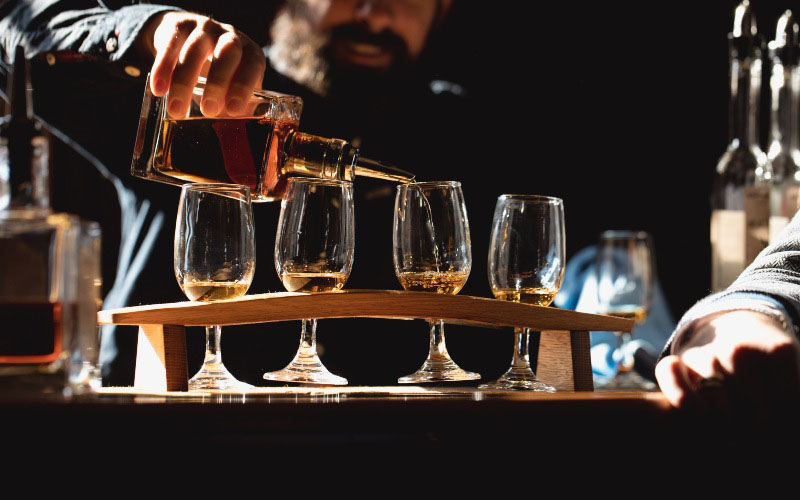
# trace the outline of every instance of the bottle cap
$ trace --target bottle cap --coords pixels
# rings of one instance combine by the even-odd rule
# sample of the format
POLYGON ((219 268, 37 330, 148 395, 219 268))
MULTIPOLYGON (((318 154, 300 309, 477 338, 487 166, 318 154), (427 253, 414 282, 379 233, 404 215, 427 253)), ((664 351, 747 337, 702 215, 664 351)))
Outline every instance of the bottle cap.
POLYGON ((740 60, 758 56, 762 45, 762 41, 757 31, 757 25, 755 15, 748 0, 744 0, 735 8, 734 15, 733 31, 728 36, 732 56, 740 60))
POLYGON ((32 122, 32 104, 30 84, 30 66, 24 55, 24 50, 22 46, 16 47, 11 77, 7 89, 10 102, 11 119, 16 123, 32 122))
POLYGON ((10 202, 11 206, 26 206, 33 202, 34 194, 32 178, 33 152, 32 141, 39 133, 33 118, 30 79, 30 68, 24 54, 24 50, 21 46, 17 46, 7 90, 7 94, 10 102, 10 114, 4 118, 0 130, 0 135, 6 138, 8 151, 10 173, 9 178, 10 202))
POLYGON ((776 59, 785 66, 794 66, 798 64, 800 53, 800 34, 798 33, 799 27, 790 10, 786 10, 777 21, 775 39, 769 43, 770 54, 772 58, 776 59))

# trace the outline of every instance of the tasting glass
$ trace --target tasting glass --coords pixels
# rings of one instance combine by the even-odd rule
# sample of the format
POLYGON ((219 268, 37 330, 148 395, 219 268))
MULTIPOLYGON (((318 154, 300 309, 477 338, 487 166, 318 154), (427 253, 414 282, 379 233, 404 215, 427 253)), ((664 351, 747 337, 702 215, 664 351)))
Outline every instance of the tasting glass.
MULTIPOLYGON (((655 282, 655 270, 652 237, 647 232, 623 231, 604 231, 599 239, 595 269, 596 270, 598 309, 598 313, 635 320, 636 325, 643 323, 647 316, 652 300, 655 282)), ((654 390, 656 386, 633 371, 633 356, 629 345, 632 334, 627 332, 616 332, 619 339, 617 374, 607 382, 598 384, 598 390, 654 390)))
MULTIPOLYGON (((174 269, 177 280, 185 295, 192 301, 207 302, 236 298, 245 294, 251 283, 255 267, 255 249, 253 220, 249 187, 227 184, 187 184, 182 187, 175 233, 174 254, 174 269)), ((235 379, 223 365, 220 347, 221 329, 220 325, 206 326, 206 351, 203 365, 200 371, 189 380, 189 390, 239 390, 253 387, 235 379)))
MULTIPOLYGON (((488 261, 488 277, 493 294, 497 299, 539 306, 549 306, 560 289, 563 280, 565 261, 565 231, 563 202, 560 198, 532 195, 507 195, 498 197, 493 219, 488 261)), ((555 388, 538 380, 530 365, 529 358, 529 346, 530 330, 526 328, 514 328, 514 350, 510 368, 497 380, 479 387, 485 389, 520 390, 547 392, 555 392, 555 388)))
MULTIPOLYGON (((471 255, 470 234, 465 204, 460 183, 448 181, 402 184, 397 189, 393 227, 393 257, 396 276, 405 290, 431 292, 456 295, 466 283, 471 267, 471 255)), ((478 380, 481 375, 461 369, 451 358, 445 345, 444 322, 439 319, 429 319, 430 339, 428 356, 420 369, 412 374, 399 378, 398 383, 413 383, 478 380)))
POLYGON ((75 281, 77 288, 76 310, 74 347, 72 352, 70 380, 75 391, 79 393, 95 391, 102 387, 101 370, 99 359, 100 338, 97 322, 97 313, 102 307, 101 238, 101 229, 97 222, 80 220, 77 247, 78 262, 75 281))
MULTIPOLYGON (((354 214, 352 182, 307 178, 290 178, 287 192, 282 202, 275 244, 275 266, 285 288, 291 292, 317 293, 338 291, 343 287, 349 276, 352 267, 354 251, 354 214)), ((299 348, 293 360, 282 370, 265 373, 263 378, 267 380, 310 384, 347 385, 347 380, 328 371, 317 354, 316 339, 317 319, 303 319, 299 348)))

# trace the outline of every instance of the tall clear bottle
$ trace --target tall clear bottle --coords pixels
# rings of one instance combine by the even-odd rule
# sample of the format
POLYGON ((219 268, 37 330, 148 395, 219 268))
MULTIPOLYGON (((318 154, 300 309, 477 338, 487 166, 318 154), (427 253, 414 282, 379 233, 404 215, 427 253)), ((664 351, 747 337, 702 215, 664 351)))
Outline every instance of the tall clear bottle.
POLYGON ((769 242, 769 204, 772 169, 766 154, 762 151, 758 144, 757 121, 761 86, 762 64, 762 43, 757 33, 756 20, 749 3, 745 0, 735 8, 733 31, 729 35, 730 88, 729 115, 729 146, 718 162, 712 194, 711 244, 712 250, 712 290, 723 290, 732 283, 744 269, 769 242))
POLYGON ((280 200, 285 192, 291 175, 350 181, 357 175, 401 182, 413 181, 413 174, 361 156, 357 148, 342 139, 320 137, 297 131, 303 106, 302 98, 261 90, 253 92, 241 115, 208 118, 201 113, 200 102, 206 82, 202 77, 193 91, 192 101, 185 116, 171 116, 166 109, 167 97, 154 96, 146 85, 131 170, 136 177, 179 185, 189 182, 242 184, 250 187, 253 202, 280 200))
POLYGON ((778 20, 775 39, 769 43, 770 55, 773 66, 770 80, 771 98, 771 125, 770 130, 771 142, 767 153, 773 170, 771 201, 770 242, 774 241, 800 207, 800 150, 798 146, 798 115, 800 115, 800 68, 798 64, 800 57, 800 42, 798 34, 798 24, 791 11, 787 10, 778 20))
POLYGON ((3 118, 0 128, 0 393, 12 392, 21 393, 62 392, 70 386, 69 379, 75 349, 79 287, 77 257, 80 228, 78 219, 69 215, 52 213, 49 204, 48 154, 49 143, 39 124, 33 119, 27 63, 22 49, 18 47, 9 86, 11 114, 3 118))

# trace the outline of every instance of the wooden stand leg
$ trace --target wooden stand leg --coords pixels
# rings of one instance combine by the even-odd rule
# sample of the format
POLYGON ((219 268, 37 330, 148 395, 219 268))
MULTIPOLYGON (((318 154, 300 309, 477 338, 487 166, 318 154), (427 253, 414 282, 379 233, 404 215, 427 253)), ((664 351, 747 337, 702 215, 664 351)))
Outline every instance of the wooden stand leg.
POLYGON ((134 387, 141 390, 158 391, 188 391, 188 381, 186 349, 185 327, 176 325, 140 325, 139 329, 134 387))
POLYGON ((536 375, 542 381, 553 386, 559 391, 593 391, 593 385, 590 352, 590 340, 588 332, 582 331, 542 331, 539 344, 536 375))

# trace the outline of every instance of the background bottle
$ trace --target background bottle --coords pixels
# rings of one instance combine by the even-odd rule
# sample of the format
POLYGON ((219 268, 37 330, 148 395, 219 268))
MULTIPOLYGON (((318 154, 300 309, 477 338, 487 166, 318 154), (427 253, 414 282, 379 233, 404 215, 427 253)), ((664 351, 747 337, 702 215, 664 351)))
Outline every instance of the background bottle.
POLYGON ((772 172, 768 158, 758 145, 757 132, 757 120, 761 83, 762 57, 762 44, 756 30, 756 21, 748 1, 745 0, 735 8, 734 29, 729 35, 730 89, 729 116, 729 146, 718 162, 712 193, 711 243, 712 249, 712 289, 716 291, 724 289, 733 282, 744 269, 767 244, 769 237, 769 201, 772 172))
POLYGON ((788 9, 778 20, 775 38, 769 45, 772 70, 770 81, 771 96, 770 131, 771 142, 768 151, 768 155, 773 171, 771 199, 770 242, 774 241, 797 211, 800 191, 800 150, 798 146, 798 114, 800 114, 800 101, 797 96, 800 91, 800 69, 798 65, 800 50, 798 35, 798 23, 788 9))
MULTIPOLYGON (((49 178, 48 173, 49 141, 40 124, 33 117, 28 65, 22 49, 17 47, 8 93, 11 113, 0 123, 0 182, 0 324, 0 392, 38 393, 43 392, 61 393, 88 382, 91 372, 83 369, 84 353, 93 348, 88 341, 97 336, 96 323, 97 301, 88 305, 91 310, 82 310, 86 303, 81 297, 95 293, 94 287, 81 286, 81 276, 89 259, 79 259, 82 237, 80 221, 72 215, 52 213, 49 203, 49 178)), ((99 248, 86 249, 94 259, 99 255, 99 248)), ((88 238, 99 243, 96 229, 88 238)), ((91 276, 100 276, 96 270, 91 276)))

